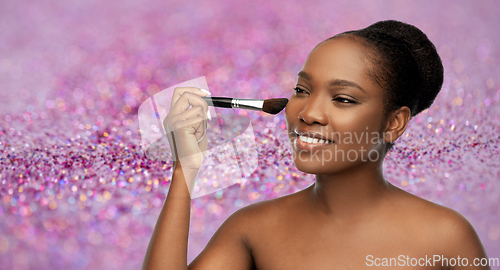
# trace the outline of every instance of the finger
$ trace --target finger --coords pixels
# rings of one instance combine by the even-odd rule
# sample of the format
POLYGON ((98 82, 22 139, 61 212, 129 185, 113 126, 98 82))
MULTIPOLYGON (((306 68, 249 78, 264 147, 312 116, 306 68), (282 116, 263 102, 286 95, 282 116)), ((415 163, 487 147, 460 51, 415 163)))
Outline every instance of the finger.
POLYGON ((198 116, 183 120, 178 121, 173 124, 173 131, 175 139, 183 145, 193 144, 193 138, 196 145, 197 145, 197 141, 203 136, 205 128, 204 125, 205 120, 202 116, 198 116))
POLYGON ((205 112, 203 107, 201 106, 196 106, 184 111, 177 115, 167 117, 164 121, 164 126, 167 132, 173 130, 174 123, 181 121, 187 120, 191 118, 197 117, 201 117, 202 119, 206 119, 207 117, 206 112, 205 112))
POLYGON ((205 110, 203 107, 198 105, 199 106, 194 106, 184 111, 179 114, 172 116, 171 119, 176 120, 174 119, 181 120, 187 120, 187 119, 199 116, 203 118, 204 119, 206 119, 207 115, 205 110))
POLYGON ((165 119, 164 118, 163 124, 166 131, 172 130, 172 124, 180 120, 185 120, 191 117, 197 116, 198 114, 206 117, 208 108, 208 106, 204 100, 202 99, 192 102, 194 104, 192 108, 189 108, 189 97, 190 95, 193 101, 199 98, 187 92, 178 100, 178 101, 174 106, 175 108, 172 112, 171 110, 165 119), (186 102, 183 100, 187 100, 186 102), (198 103, 198 105, 195 104, 198 103))
POLYGON ((191 118, 187 120, 176 122, 174 127, 175 131, 171 133, 174 144, 176 159, 177 161, 180 158, 185 158, 202 152, 197 142, 197 137, 201 138, 201 131, 203 124, 202 125, 203 120, 199 117, 195 118, 191 118))
MULTIPOLYGON (((176 129, 167 133, 171 147, 172 151, 174 153, 174 162, 178 154, 178 149, 181 148, 181 156, 185 156, 186 151, 186 144, 190 148, 195 145, 197 145, 205 158, 208 142, 206 134, 207 127, 206 125, 207 123, 202 116, 198 115, 197 117, 192 117, 188 119, 184 120, 179 120, 173 125, 172 129, 176 129), (199 122, 203 121, 204 125, 199 122), (194 139, 192 138, 194 133, 194 139)), ((192 150, 187 152, 194 152, 192 150)))
POLYGON ((172 97, 170 108, 172 108, 177 101, 184 92, 190 92, 197 95, 202 96, 206 96, 210 93, 208 91, 206 92, 202 91, 200 88, 192 87, 176 87, 174 90, 172 97))
POLYGON ((206 113, 208 110, 208 105, 206 101, 204 100, 199 96, 190 92, 184 92, 170 110, 169 115, 175 116, 189 109, 190 106, 194 107, 199 106, 201 106, 204 110, 206 113))
POLYGON ((202 119, 204 129, 207 125, 205 118, 206 120, 206 114, 201 106, 196 106, 185 111, 178 115, 172 117, 168 119, 167 123, 166 123, 169 130, 173 131, 177 128, 179 128, 178 123, 179 122, 189 123, 185 121, 187 121, 193 119, 202 119))

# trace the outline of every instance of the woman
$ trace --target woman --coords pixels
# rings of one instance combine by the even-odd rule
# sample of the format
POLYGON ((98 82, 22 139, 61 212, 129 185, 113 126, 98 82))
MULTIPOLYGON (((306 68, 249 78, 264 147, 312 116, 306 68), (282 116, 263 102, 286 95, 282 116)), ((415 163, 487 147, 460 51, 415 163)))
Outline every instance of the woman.
POLYGON ((288 132, 295 164, 299 170, 316 175, 315 183, 302 191, 276 199, 257 203, 238 210, 224 222, 198 257, 186 267, 190 206, 190 193, 206 149, 205 124, 207 105, 200 97, 207 94, 196 88, 177 88, 172 99, 172 108, 164 123, 168 129, 173 130, 171 144, 175 149, 176 160, 169 192, 155 228, 143 265, 143 269, 356 269, 374 266, 391 266, 399 269, 408 267, 430 269, 490 269, 476 265, 486 255, 478 236, 469 222, 457 212, 414 196, 390 184, 383 178, 382 163, 393 142, 403 134, 411 118, 430 106, 441 88, 443 77, 443 68, 434 46, 420 30, 413 26, 395 21, 381 21, 361 30, 342 33, 320 43, 310 53, 298 75, 297 86, 285 109, 288 132))

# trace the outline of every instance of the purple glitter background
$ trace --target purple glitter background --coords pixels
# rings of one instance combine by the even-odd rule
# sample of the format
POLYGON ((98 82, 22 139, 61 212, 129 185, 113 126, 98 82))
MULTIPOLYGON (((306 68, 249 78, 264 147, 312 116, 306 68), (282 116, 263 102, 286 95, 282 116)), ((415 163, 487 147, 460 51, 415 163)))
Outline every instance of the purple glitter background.
MULTIPOLYGON (((500 61, 499 1, 301 1, 101 1, 23 1, 1 1, 0 15, 0 269, 139 269, 171 177, 171 162, 149 161, 141 151, 137 109, 149 96, 169 86, 205 75, 213 95, 249 98, 289 97, 298 72, 308 52, 319 42, 339 32, 364 27, 378 20, 395 19, 414 24, 428 34, 440 53, 445 69, 444 86, 433 107, 412 120, 407 131, 386 158, 384 175, 392 183, 419 196, 455 209, 468 218, 476 229, 490 257, 500 257, 499 168, 500 69, 495 61, 500 61)), ((258 112, 232 111, 251 119, 258 146, 259 167, 246 186, 235 185, 221 191, 193 200, 188 260, 194 259, 220 225, 231 213, 248 204, 293 193, 313 183, 314 178, 295 169, 291 160, 290 147, 285 135, 284 111, 275 117, 258 112)))

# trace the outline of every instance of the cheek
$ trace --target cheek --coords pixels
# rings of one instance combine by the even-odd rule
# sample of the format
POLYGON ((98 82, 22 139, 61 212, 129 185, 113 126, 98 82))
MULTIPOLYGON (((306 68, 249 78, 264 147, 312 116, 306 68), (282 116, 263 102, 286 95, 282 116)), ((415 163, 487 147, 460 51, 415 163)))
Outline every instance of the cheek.
POLYGON ((346 132, 350 131, 355 132, 371 130, 379 130, 378 124, 381 121, 376 117, 374 117, 374 113, 369 112, 365 113, 350 113, 340 114, 336 116, 333 121, 335 122, 335 127, 342 130, 346 132))
POLYGON ((379 144, 382 135, 380 123, 381 123, 380 115, 373 112, 360 113, 354 114, 347 114, 336 117, 334 128, 336 132, 339 132, 339 139, 341 144, 348 144, 361 146, 379 144))
POLYGON ((285 106, 285 122, 287 127, 287 131, 290 127, 290 122, 289 109, 288 104, 286 108, 285 106))

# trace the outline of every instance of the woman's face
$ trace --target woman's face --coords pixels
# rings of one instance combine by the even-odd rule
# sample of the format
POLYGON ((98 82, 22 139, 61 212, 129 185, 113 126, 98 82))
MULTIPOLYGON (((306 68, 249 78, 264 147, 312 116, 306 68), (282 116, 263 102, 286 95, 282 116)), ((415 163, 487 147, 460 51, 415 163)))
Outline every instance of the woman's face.
POLYGON ((383 117, 383 89, 373 82, 368 75, 369 62, 362 50, 367 49, 349 37, 339 37, 319 44, 308 56, 302 69, 298 75, 295 92, 290 98, 285 110, 288 133, 292 146, 294 162, 298 169, 306 173, 321 174, 331 174, 355 168, 366 162, 382 162, 385 146, 382 137, 384 129, 382 125, 383 117))

